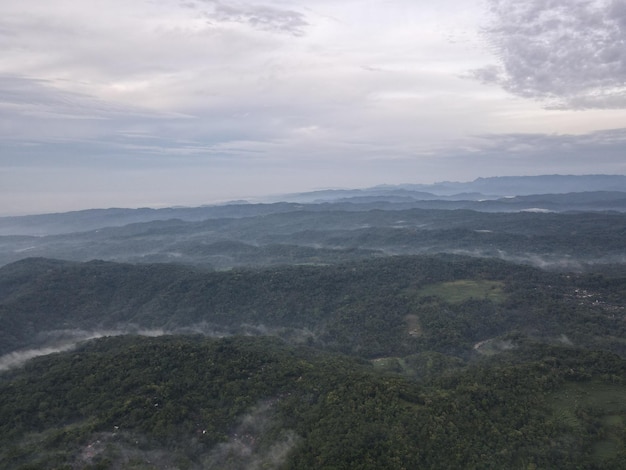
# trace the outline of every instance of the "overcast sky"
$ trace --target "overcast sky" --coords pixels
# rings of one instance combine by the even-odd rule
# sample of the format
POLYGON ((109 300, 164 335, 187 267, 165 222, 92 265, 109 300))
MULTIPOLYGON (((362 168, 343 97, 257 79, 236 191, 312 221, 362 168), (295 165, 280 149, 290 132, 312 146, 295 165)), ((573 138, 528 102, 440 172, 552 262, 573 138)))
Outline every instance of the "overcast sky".
POLYGON ((435 2, 408 0, 6 0, 0 2, 0 215, 52 212, 84 208, 193 205, 272 194, 333 187, 365 187, 380 184, 467 181, 481 176, 551 174, 626 174, 626 0, 439 0, 435 2))

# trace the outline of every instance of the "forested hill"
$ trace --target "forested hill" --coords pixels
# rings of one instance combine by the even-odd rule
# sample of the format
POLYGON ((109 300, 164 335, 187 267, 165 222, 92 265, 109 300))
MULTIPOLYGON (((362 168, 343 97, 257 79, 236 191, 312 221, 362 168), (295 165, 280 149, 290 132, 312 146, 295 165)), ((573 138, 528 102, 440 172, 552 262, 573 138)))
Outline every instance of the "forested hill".
POLYGON ((113 209, 0 220, 0 469, 182 469, 192 470, 321 469, 575 469, 622 470, 626 457, 626 177, 593 176, 485 179, 464 186, 447 182, 429 189, 413 185, 295 195, 292 202, 163 209, 113 209), (539 194, 534 184, 551 185, 553 194, 539 194))
POLYGON ((626 458, 626 310, 626 278, 619 275, 556 273, 494 259, 440 255, 436 256, 396 256, 322 266, 294 266, 214 272, 178 265, 136 265, 97 261, 82 263, 35 257, 0 267, 0 469, 255 469, 396 469, 485 468, 618 469, 626 458))
POLYGON ((304 209, 319 212, 331 210, 351 211, 427 209, 457 210, 461 209, 488 212, 518 212, 522 211, 583 212, 613 211, 626 212, 626 176, 616 175, 544 175, 531 177, 509 177, 481 178, 467 183, 445 182, 429 185, 412 184, 398 185, 386 185, 361 189, 326 190, 280 196, 255 203, 236 201, 226 204, 191 207, 144 208, 132 209, 123 208, 93 209, 61 213, 4 217, 0 217, 0 236, 17 235, 42 236, 94 230, 131 224, 175 219, 194 222, 212 219, 256 217, 272 214, 296 212, 304 209))
POLYGON ((467 210, 434 210, 388 207, 368 210, 344 209, 341 205, 329 204, 322 208, 302 205, 296 210, 243 217, 216 218, 199 221, 163 220, 61 235, 39 236, 0 236, 0 265, 30 257, 44 257, 83 261, 95 259, 139 263, 170 262, 219 269, 246 266, 265 266, 287 264, 327 264, 394 254, 462 253, 477 256, 496 257, 543 266, 579 269, 587 264, 622 263, 625 259, 626 214, 602 212, 572 213, 544 213, 540 212, 490 213, 467 210))
POLYGON ((236 270, 225 272, 210 272, 174 265, 131 265, 97 261, 81 263, 32 258, 0 268, 0 320, 4 326, 0 334, 0 353, 28 347, 41 347, 95 334, 145 330, 160 332, 199 332, 210 335, 271 334, 295 343, 301 342, 362 357, 405 356, 429 350, 466 357, 474 353, 476 343, 509 335, 540 339, 546 342, 561 342, 625 353, 626 326, 623 321, 626 302, 626 278, 553 273, 492 259, 481 259, 449 255, 434 256, 399 256, 328 266, 296 266, 257 270, 236 270))
POLYGON ((559 346, 519 349, 514 357, 509 352, 421 385, 399 375, 381 373, 366 363, 301 347, 294 348, 267 338, 228 338, 219 340, 194 337, 139 338, 125 337, 103 339, 85 344, 76 351, 35 359, 23 369, 0 376, 0 467, 8 469, 170 469, 227 470, 264 468, 275 469, 478 469, 620 469, 625 457, 625 361, 614 355, 559 346))

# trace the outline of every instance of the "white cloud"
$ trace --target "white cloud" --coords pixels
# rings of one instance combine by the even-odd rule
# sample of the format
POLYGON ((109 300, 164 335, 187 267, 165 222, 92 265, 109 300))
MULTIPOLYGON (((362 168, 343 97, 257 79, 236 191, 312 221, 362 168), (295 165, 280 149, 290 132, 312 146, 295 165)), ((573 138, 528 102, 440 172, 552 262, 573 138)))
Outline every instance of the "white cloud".
MULTIPOLYGON (((228 1, 214 0, 199 0, 203 3, 209 6, 210 10, 202 10, 203 14, 212 22, 242 23, 261 30, 287 33, 296 36, 301 36, 308 25, 305 15, 297 11, 279 8, 269 5, 260 5, 256 2, 250 2, 244 3, 228 1)), ((202 8, 199 3, 187 2, 182 4, 194 8, 202 8)))

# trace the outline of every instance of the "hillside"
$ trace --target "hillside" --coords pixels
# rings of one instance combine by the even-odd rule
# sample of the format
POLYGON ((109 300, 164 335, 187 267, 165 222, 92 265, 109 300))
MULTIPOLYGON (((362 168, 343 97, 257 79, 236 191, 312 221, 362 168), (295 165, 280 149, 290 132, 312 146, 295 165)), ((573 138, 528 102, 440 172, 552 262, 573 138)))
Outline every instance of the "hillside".
POLYGON ((0 468, 183 469, 274 469, 551 468, 618 469, 625 457, 626 389, 625 332, 626 276, 551 272, 494 259, 441 255, 390 257, 324 266, 293 266, 213 272, 175 264, 134 265, 97 261, 85 263, 34 258, 0 267, 0 352, 0 468))
POLYGON ((626 234, 626 214, 597 212, 577 213, 538 213, 534 212, 490 213, 467 210, 430 210, 420 209, 398 210, 345 210, 330 204, 322 210, 318 207, 304 207, 296 211, 246 217, 211 219, 193 222, 178 220, 156 221, 62 235, 40 236, 0 236, 0 265, 30 257, 44 257, 83 261, 95 259, 137 263, 178 263, 217 269, 294 264, 326 264, 398 254, 462 253, 475 256, 494 257, 546 267, 580 269, 590 264, 622 263, 626 260, 623 241, 626 234))
POLYGON ((602 212, 607 211, 626 212, 626 175, 541 175, 480 178, 470 182, 445 182, 430 184, 385 185, 361 189, 326 190, 286 195, 254 203, 237 201, 227 204, 192 207, 172 207, 157 209, 146 208, 130 209, 121 208, 93 209, 72 212, 6 217, 0 217, 0 236, 36 236, 55 235, 89 231, 110 227, 121 227, 126 225, 176 219, 188 222, 197 222, 212 219, 234 219, 297 212, 303 209, 317 212, 330 210, 341 211, 401 210, 417 209, 440 210, 470 210, 482 212, 518 212, 522 211, 579 212, 602 212))
POLYGON ((34 360, 22 370, 0 377, 0 467, 20 469, 34 468, 217 469, 266 468, 320 469, 507 468, 618 468, 623 460, 626 410, 624 399, 626 362, 613 355, 565 348, 522 348, 515 359, 486 362, 420 386, 397 375, 381 374, 367 364, 302 348, 295 349, 268 339, 238 338, 214 340, 184 337, 144 338, 126 337, 105 339, 86 344, 75 351, 34 360))
POLYGON ((622 177, 594 176, 583 177, 496 178, 431 186, 409 185, 293 195, 293 202, 159 209, 114 209, 0 219, 0 311, 0 469, 423 469, 621 469, 626 458, 626 203, 622 177))
POLYGON ((128 331, 197 332, 212 335, 250 334, 279 336, 293 343, 302 342, 322 348, 367 358, 408 355, 430 350, 465 358, 473 354, 476 342, 515 333, 553 343, 566 336, 568 342, 590 348, 599 347, 622 354, 626 353, 624 316, 626 300, 626 278, 591 274, 553 273, 496 260, 444 255, 435 257, 393 257, 329 266, 296 266, 257 270, 237 270, 226 272, 209 272, 181 266, 165 265, 134 265, 102 262, 76 263, 32 258, 0 268, 0 319, 3 323, 0 352, 5 354, 17 349, 52 346, 85 336, 128 331))

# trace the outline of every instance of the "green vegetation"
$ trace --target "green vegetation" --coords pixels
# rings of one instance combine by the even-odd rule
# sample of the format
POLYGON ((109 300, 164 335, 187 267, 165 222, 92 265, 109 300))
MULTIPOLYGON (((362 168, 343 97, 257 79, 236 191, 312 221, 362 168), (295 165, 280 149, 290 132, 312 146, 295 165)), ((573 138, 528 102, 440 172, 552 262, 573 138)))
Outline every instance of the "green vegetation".
POLYGON ((582 382, 569 382, 550 396, 548 403, 553 413, 555 421, 567 437, 586 432, 593 436, 584 444, 590 451, 593 461, 598 464, 611 465, 616 469, 626 456, 626 443, 624 439, 624 431, 626 427, 626 388, 623 382, 623 377, 619 378, 613 377, 608 383, 596 380, 590 380, 582 382))
POLYGON ((163 337, 118 336, 83 342, 75 350, 45 356, 0 373, 0 469, 100 468, 269 469, 437 469, 441 468, 494 469, 617 469, 626 458, 626 322, 626 279, 613 270, 611 275, 549 272, 496 260, 446 255, 441 256, 399 256, 325 266, 304 266, 210 272, 175 265, 133 265, 102 262, 77 263, 42 259, 26 260, 0 268, 0 351, 4 354, 43 347, 58 347, 99 332, 166 332, 163 337))
POLYGON ((500 358, 440 375, 420 385, 397 374, 383 374, 361 361, 304 348, 295 348, 267 338, 234 338, 215 340, 197 337, 120 337, 93 341, 72 352, 40 358, 0 380, 0 468, 247 468, 256 465, 271 468, 366 468, 370 469, 455 468, 525 469, 534 464, 541 468, 614 468, 624 457, 626 429, 623 418, 626 362, 616 356, 555 347, 526 346, 517 358, 500 358), (594 406, 601 414, 590 414, 594 406), (571 422, 565 415, 575 412, 571 422), (572 401, 557 405, 573 395, 572 401))
POLYGON ((56 336, 78 328, 85 332, 154 329, 171 332, 194 331, 209 334, 270 334, 294 343, 304 343, 325 349, 366 358, 401 357, 428 351, 467 358, 475 354, 474 346, 481 341, 518 333, 549 342, 562 342, 626 353, 626 324, 622 321, 626 303, 626 278, 596 275, 554 273, 496 260, 444 255, 433 257, 419 256, 393 257, 329 266, 296 266, 258 270, 236 270, 225 272, 209 272, 173 265, 132 265, 103 262, 75 263, 35 259, 26 260, 0 268, 0 354, 20 348, 47 346, 56 336), (426 291, 434 294, 425 297, 421 294, 426 291))
POLYGON ((390 198, 355 193, 338 202, 315 204, 250 204, 213 207, 126 211, 121 209, 5 219, 0 254, 0 469, 343 469, 556 469, 605 470, 622 469, 626 460, 626 267, 623 261, 626 214, 601 211, 624 208, 623 193, 543 195, 494 201, 412 200, 404 188, 390 198), (596 212, 504 213, 531 207, 568 211, 593 208, 596 212))
POLYGON ((422 288, 418 294, 421 297, 438 297, 447 302, 452 303, 460 303, 472 299, 482 299, 489 300, 495 303, 503 302, 506 298, 504 290, 504 284, 498 281, 478 280, 465 279, 460 280, 429 285, 422 288))
MULTIPOLYGON (((0 266, 27 257, 43 257, 82 261, 98 259, 136 263, 177 263, 219 270, 235 268, 303 264, 336 264, 384 256, 389 253, 402 254, 468 253, 475 256, 494 257, 558 269, 582 269, 602 263, 623 263, 626 214, 614 212, 560 213, 491 213, 468 210, 468 201, 417 201, 413 204, 392 204, 378 201, 371 204, 340 203, 324 204, 254 204, 216 208, 180 209, 162 212, 164 220, 152 220, 158 212, 137 210, 134 215, 105 217, 93 211, 94 219, 76 214, 61 214, 32 218, 32 224, 21 225, 20 218, 0 220, 0 230, 16 236, 0 236, 0 266), (60 233, 47 236, 23 236, 27 234, 60 233), (112 227, 132 220, 145 222, 112 227), (80 233, 63 234, 72 229, 80 233), (176 219, 176 212, 185 220, 176 219)), ((522 209, 510 200, 505 200, 499 209, 506 211, 522 209)), ((488 210, 489 201, 470 204, 479 210, 488 210)), ((626 205, 622 194, 620 210, 626 205)))

